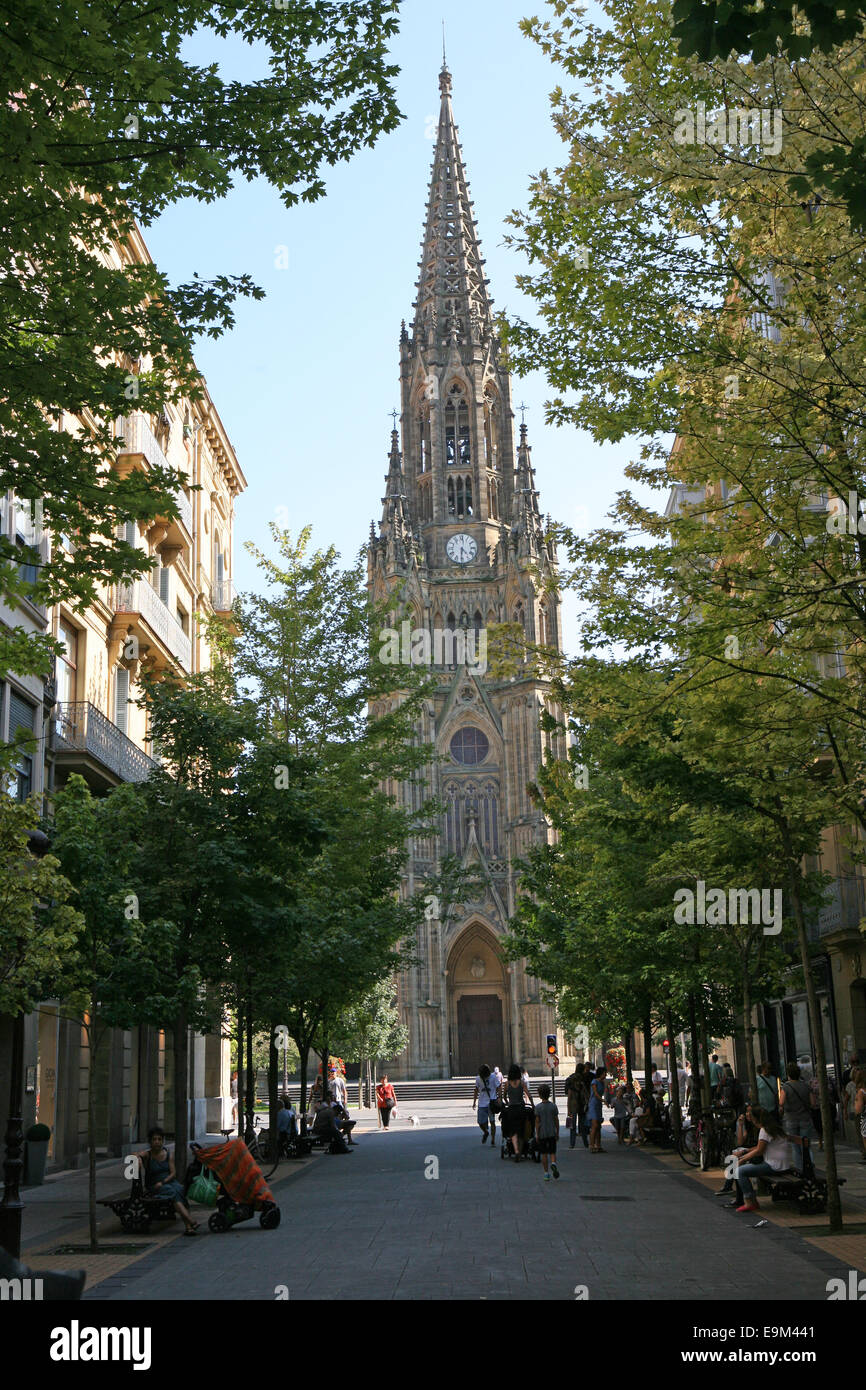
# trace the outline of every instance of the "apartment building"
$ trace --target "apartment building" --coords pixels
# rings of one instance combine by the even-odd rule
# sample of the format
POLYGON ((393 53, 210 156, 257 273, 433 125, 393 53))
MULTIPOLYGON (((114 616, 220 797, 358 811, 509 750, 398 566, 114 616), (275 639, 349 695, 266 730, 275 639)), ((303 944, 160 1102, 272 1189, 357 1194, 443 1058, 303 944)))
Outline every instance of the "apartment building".
MULTIPOLYGON (((210 652, 204 624, 213 614, 230 620, 233 599, 232 572, 234 504, 247 484, 216 408, 205 386, 201 398, 170 405, 157 417, 132 408, 115 422, 118 471, 169 466, 179 474, 178 518, 126 524, 121 538, 149 555, 151 572, 130 583, 102 587, 95 602, 82 612, 63 602, 46 611, 23 599, 13 609, 0 603, 0 623, 51 634, 62 646, 50 680, 4 675, 0 681, 0 739, 16 746, 15 782, 9 793, 23 799, 35 793, 48 807, 52 793, 78 772, 97 795, 121 783, 144 780, 157 762, 145 709, 139 705, 142 676, 170 672, 182 679, 209 668, 210 652)), ((140 1028, 114 1031, 96 1051, 97 1147, 110 1155, 143 1138, 150 1122, 174 1130, 172 1032, 140 1028)), ((73 1167, 84 1160, 87 1128, 86 1033, 62 1015, 59 1001, 46 1001, 25 1021, 25 1128, 37 1118, 53 1129, 49 1161, 56 1167, 73 1167)), ((190 1041, 191 1132, 219 1130, 229 1110, 229 1047, 221 1038, 193 1036, 190 1041)), ((40 533, 40 505, 22 504, 11 493, 0 500, 0 524, 6 537, 48 556, 48 538, 40 533)), ((0 1020, 0 1123, 4 1124, 8 1089, 8 1020, 0 1020)), ((139 261, 149 258, 143 239, 138 234, 116 254, 139 261)), ((80 428, 78 420, 60 420, 58 428, 80 428)))

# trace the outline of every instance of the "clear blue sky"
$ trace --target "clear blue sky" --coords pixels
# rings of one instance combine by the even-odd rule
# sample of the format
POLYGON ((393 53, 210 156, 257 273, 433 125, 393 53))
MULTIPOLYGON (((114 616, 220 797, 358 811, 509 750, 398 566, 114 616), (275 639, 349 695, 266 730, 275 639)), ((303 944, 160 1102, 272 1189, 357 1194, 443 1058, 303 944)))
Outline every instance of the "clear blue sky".
MULTIPOLYGON (((520 256, 502 245, 507 213, 525 204, 531 175, 561 163, 566 151, 550 124, 549 93, 562 76, 517 27, 521 16, 543 10, 543 0, 406 0, 401 33, 392 47, 403 126, 346 164, 326 172, 328 197, 287 211, 266 183, 239 184, 229 198, 208 207, 191 202, 174 208, 145 233, 156 262, 176 281, 200 274, 248 272, 267 292, 264 302, 240 302, 235 329, 216 343, 201 342, 196 357, 250 484, 236 510, 234 575, 237 588, 257 588, 255 564, 242 548, 247 539, 267 548, 271 519, 296 531, 310 522, 315 545, 334 543, 345 558, 352 558, 381 513, 392 410, 398 406, 398 336, 402 317, 410 321, 439 101, 442 17, 446 22, 448 58, 454 81, 454 106, 496 308, 532 315, 532 306, 515 289, 514 276, 525 268, 520 256), (275 247, 288 248, 288 269, 275 269, 275 247)), ((634 447, 600 448, 582 434, 543 426, 545 380, 537 375, 514 381, 514 401, 525 400, 542 510, 582 531, 603 523, 634 447)), ((240 45, 195 50, 223 58, 234 75, 257 73, 257 54, 240 45)), ((573 604, 566 602, 566 646, 574 648, 573 604)))

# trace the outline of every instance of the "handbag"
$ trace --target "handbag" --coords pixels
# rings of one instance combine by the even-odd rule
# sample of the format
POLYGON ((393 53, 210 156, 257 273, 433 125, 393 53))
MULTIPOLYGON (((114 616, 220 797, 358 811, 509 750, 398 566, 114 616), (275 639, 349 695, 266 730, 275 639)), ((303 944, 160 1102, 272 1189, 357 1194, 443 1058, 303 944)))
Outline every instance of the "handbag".
POLYGON ((204 1169, 192 1181, 188 1190, 188 1198, 200 1205, 211 1207, 217 1206, 218 1182, 209 1171, 204 1169))

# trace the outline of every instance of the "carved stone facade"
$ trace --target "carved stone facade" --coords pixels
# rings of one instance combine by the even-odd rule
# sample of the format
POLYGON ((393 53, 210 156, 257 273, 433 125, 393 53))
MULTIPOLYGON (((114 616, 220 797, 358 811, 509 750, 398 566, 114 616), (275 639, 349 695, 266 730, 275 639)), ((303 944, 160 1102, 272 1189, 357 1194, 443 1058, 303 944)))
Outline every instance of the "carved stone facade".
MULTIPOLYGON (((412 895, 431 883, 445 854, 457 855, 480 883, 475 901, 432 905, 415 942, 419 965, 400 976, 397 997, 411 1040, 388 1074, 419 1079, 474 1074, 482 1062, 504 1066, 517 1059, 533 1072, 543 1066, 546 1033, 555 1031, 553 1006, 542 1001, 542 985, 519 963, 506 963, 499 946, 515 907, 518 859, 551 832, 528 792, 546 751, 566 755, 540 728, 540 713, 551 706, 548 689, 528 662, 515 677, 496 680, 487 674, 482 638, 493 624, 518 623, 529 642, 561 649, 561 622, 555 551, 540 514, 526 426, 516 442, 509 375, 502 364, 451 102, 451 75, 445 67, 440 76, 441 106, 413 328, 403 327, 400 340, 401 430, 392 433, 382 521, 371 529, 368 556, 369 587, 378 600, 398 590, 404 620, 429 643, 438 684, 417 732, 443 756, 427 769, 427 791, 446 805, 439 837, 412 841, 404 892, 412 895), (453 635, 462 633, 467 648, 451 654, 453 635)), ((419 788, 402 789, 408 804, 421 805, 419 788)))

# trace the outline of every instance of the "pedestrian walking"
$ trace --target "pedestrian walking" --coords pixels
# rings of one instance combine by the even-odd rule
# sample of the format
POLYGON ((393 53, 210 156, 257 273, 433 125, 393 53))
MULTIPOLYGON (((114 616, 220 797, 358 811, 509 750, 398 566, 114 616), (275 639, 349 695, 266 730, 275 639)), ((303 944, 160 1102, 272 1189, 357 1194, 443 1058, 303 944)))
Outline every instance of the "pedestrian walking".
POLYGON ((764 1061, 758 1066, 756 1102, 759 1107, 778 1117, 779 1111, 779 1087, 778 1078, 773 1074, 770 1062, 764 1061))
POLYGON ((857 1140, 860 1145, 862 1162, 866 1163, 866 1134, 863 1125, 863 1116, 857 1109, 856 1105, 858 1092, 866 1085, 866 1069, 855 1065, 851 1069, 844 1089, 842 1103, 846 1138, 848 1121, 852 1121, 855 1127, 857 1140))
POLYGON ((507 1080, 503 1088, 502 1132, 503 1138, 511 1142, 514 1160, 519 1163, 526 1121, 526 1104, 532 1107, 532 1099, 528 1089, 522 1078, 520 1065, 513 1063, 509 1068, 507 1080))
POLYGON ((586 1113, 589 1096, 589 1090, 581 1063, 565 1081, 565 1091, 567 1107, 567 1122, 569 1130, 569 1148, 574 1149, 579 1134, 582 1139, 584 1147, 588 1148, 588 1140, 586 1126, 586 1113))
MULTIPOLYGON (((811 1142, 815 1137, 809 1086, 801 1077, 801 1070, 798 1064, 789 1062, 786 1067, 787 1079, 782 1087, 782 1095, 780 1099, 780 1110, 784 1132, 789 1137, 807 1138, 811 1142)), ((794 1157, 798 1171, 802 1173, 804 1164, 802 1146, 797 1143, 794 1147, 794 1157)))
POLYGON ((377 1085, 376 1090, 378 1113, 383 1129, 388 1130, 391 1116, 396 1109, 397 1098, 393 1087, 389 1081, 386 1073, 377 1085))
POLYGON ((613 1097, 613 1121, 619 1146, 624 1144, 627 1136, 627 1129, 629 1118, 629 1111, 625 1094, 625 1085, 620 1085, 615 1089, 613 1097))
POLYGON ((237 1127, 238 1115, 239 1084, 238 1079, 238 1072, 236 1069, 231 1072, 230 1081, 230 1092, 232 1119, 232 1128, 237 1127))
POLYGON ((346 1082, 344 1078, 335 1067, 330 1069, 330 1090, 333 1097, 343 1108, 348 1108, 348 1098, 346 1082))
POLYGON ((536 1139, 544 1174, 543 1180, 549 1183, 552 1172, 553 1179, 558 1179, 560 1175, 556 1161, 556 1157, 559 1129, 559 1109, 550 1099, 551 1090, 547 1083, 541 1083, 538 1088, 539 1104, 536 1108, 535 1117, 536 1139))
POLYGON ((859 1122, 861 1143, 863 1151, 863 1161, 866 1162, 866 1069, 860 1068, 852 1073, 852 1081, 855 1088, 854 1107, 854 1113, 859 1122))
POLYGON ((602 1109, 604 1094, 604 1078, 606 1074, 606 1069, 603 1065, 595 1069, 595 1074, 590 1087, 590 1095, 587 1113, 590 1123, 589 1146, 590 1152, 597 1153, 604 1152, 601 1146, 601 1131, 603 1115, 602 1109))
POLYGON ((482 1131, 482 1144, 486 1144, 489 1138, 495 1144, 496 1116, 499 1107, 498 1088, 494 1085, 490 1068, 484 1063, 478 1070, 472 1104, 474 1108, 477 1104, 477 1122, 482 1131))

